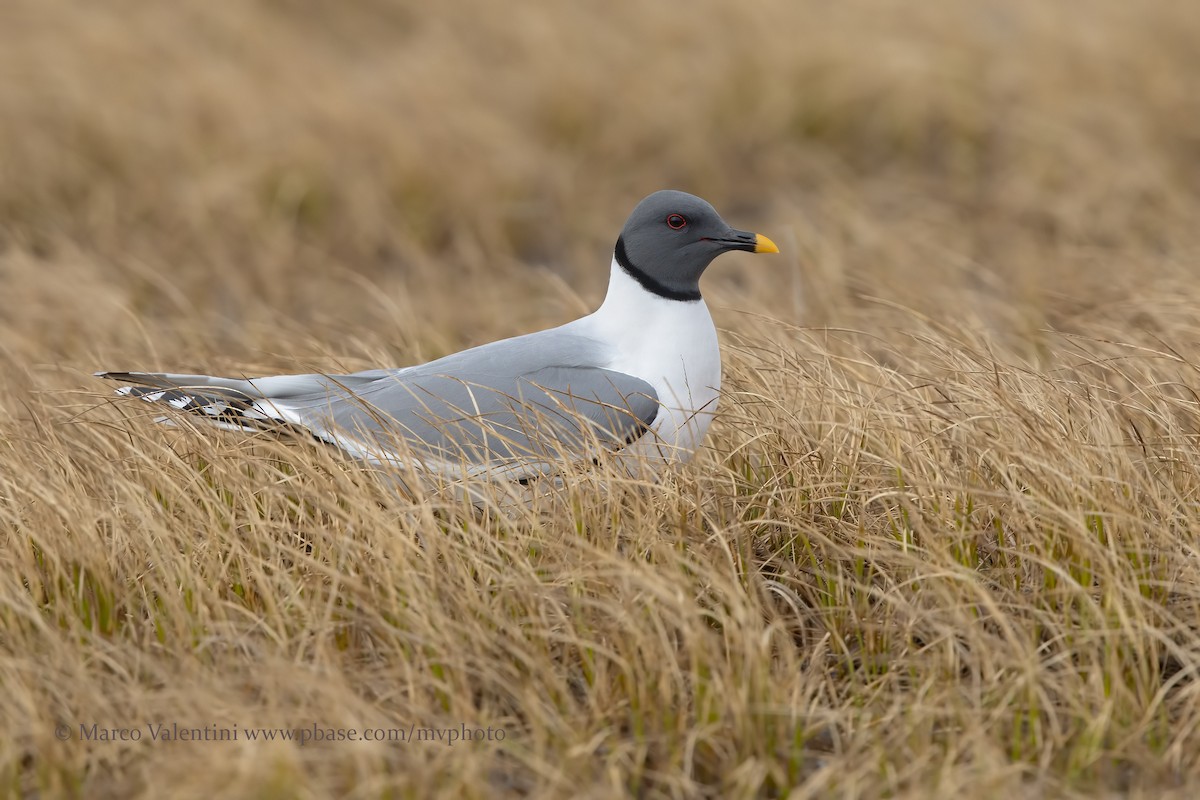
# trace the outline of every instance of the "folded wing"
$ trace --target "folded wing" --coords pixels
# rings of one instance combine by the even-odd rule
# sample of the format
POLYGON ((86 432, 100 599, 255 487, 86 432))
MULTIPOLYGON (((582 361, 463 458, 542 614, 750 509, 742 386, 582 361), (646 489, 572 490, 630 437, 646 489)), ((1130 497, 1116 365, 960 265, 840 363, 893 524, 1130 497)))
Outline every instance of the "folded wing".
POLYGON ((637 377, 587 364, 597 360, 592 343, 560 334, 552 339, 531 335, 498 342, 415 367, 340 375, 309 374, 237 379, 197 375, 109 372, 97 375, 130 383, 119 392, 190 414, 224 429, 306 434, 345 450, 351 456, 377 463, 402 462, 459 474, 496 473, 517 478, 546 472, 563 459, 595 458, 605 450, 617 450, 645 435, 660 412, 654 387, 637 377))
POLYGON ((644 435, 658 414, 659 406, 653 387, 640 379, 613 371, 590 367, 549 367, 516 377, 487 375, 399 374, 380 379, 351 393, 348 387, 269 403, 280 419, 310 431, 320 438, 335 442, 356 456, 379 460, 408 451, 426 463, 466 464, 471 472, 487 471, 517 462, 550 463, 562 458, 595 457, 602 450, 617 450, 644 435))

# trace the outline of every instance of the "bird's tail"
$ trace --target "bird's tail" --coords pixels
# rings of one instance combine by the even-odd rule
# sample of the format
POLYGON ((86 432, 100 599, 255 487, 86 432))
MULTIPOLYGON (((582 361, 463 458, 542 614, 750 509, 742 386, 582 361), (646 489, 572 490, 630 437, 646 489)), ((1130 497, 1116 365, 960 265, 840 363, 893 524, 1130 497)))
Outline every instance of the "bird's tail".
MULTIPOLYGON (((117 389, 117 395, 139 398, 147 403, 167 405, 177 411, 194 415, 215 426, 229 431, 258 432, 268 431, 280 433, 294 430, 296 426, 282 418, 280 414, 272 409, 271 404, 249 381, 208 376, 160 373, 114 372, 96 372, 95 376, 131 384, 117 389)), ((158 422, 171 422, 171 417, 159 417, 158 422)))

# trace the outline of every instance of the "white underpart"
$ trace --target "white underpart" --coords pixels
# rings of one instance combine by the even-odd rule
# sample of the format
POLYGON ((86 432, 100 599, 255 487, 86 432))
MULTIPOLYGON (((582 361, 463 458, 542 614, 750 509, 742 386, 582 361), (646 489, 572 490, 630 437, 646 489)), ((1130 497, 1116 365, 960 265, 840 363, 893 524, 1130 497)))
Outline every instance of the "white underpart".
POLYGON ((593 337, 606 345, 611 354, 607 363, 596 365, 643 379, 654 388, 662 407, 649 432, 629 450, 654 460, 685 461, 691 458, 709 429, 717 404, 722 376, 717 332, 705 302, 672 300, 650 293, 613 260, 607 296, 597 312, 562 327, 593 337))

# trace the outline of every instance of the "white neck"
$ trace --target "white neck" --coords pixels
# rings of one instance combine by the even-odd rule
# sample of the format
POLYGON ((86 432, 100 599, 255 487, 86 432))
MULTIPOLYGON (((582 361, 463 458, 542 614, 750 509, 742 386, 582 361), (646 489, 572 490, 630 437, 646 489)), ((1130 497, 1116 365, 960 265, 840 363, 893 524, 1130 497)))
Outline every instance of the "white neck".
POLYGON ((613 369, 617 361, 631 369, 641 369, 630 373, 645 377, 664 369, 669 370, 683 358, 691 360, 699 353, 712 353, 715 361, 717 344, 715 330, 708 308, 703 300, 683 301, 664 298, 646 290, 613 259, 611 266, 609 288, 604 301, 594 313, 578 321, 591 335, 607 343, 614 355, 613 369))
POLYGON ((692 301, 681 301, 662 297, 647 290, 618 264, 614 255, 610 268, 610 279, 607 293, 601 307, 592 315, 596 322, 606 327, 610 324, 619 326, 617 332, 630 326, 634 328, 633 334, 650 325, 658 318, 664 315, 675 318, 682 314, 686 316, 709 315, 703 299, 692 301))
POLYGON ((653 386, 664 409, 655 427, 662 440, 689 453, 697 446, 707 429, 720 387, 721 371, 717 334, 704 300, 684 301, 667 299, 647 291, 613 259, 607 296, 597 311, 575 323, 578 330, 603 342, 608 357, 602 366, 642 378, 653 386))

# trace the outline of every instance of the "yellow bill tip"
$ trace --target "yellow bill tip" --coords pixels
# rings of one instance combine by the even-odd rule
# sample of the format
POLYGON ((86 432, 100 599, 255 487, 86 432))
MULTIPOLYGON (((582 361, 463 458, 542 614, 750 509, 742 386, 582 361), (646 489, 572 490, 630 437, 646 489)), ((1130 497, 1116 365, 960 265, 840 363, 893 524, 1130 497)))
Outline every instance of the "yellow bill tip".
POLYGON ((755 247, 753 252, 758 253, 780 253, 779 248, 771 239, 761 234, 755 234, 755 247))

